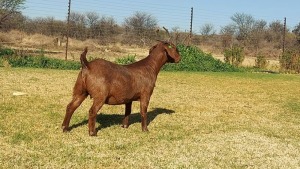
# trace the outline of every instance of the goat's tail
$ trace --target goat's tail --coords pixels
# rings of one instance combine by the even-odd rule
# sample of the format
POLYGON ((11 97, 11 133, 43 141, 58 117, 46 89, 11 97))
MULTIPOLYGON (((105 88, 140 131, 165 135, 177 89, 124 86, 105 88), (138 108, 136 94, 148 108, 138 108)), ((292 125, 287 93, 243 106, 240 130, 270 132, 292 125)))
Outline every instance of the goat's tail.
POLYGON ((83 68, 88 68, 88 62, 86 58, 86 56, 88 49, 86 46, 82 54, 81 55, 80 59, 82 67, 83 68))

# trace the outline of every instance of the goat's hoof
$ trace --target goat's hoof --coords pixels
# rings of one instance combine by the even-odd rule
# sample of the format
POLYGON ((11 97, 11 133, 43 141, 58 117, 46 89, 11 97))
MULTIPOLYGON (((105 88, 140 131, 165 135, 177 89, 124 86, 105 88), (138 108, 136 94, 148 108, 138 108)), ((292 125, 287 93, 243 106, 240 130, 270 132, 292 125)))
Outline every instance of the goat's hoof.
POLYGON ((120 127, 124 128, 128 128, 130 126, 128 125, 123 125, 120 127))
POLYGON ((145 132, 149 132, 148 128, 143 128, 142 131, 145 132))
POLYGON ((63 126, 62 127, 63 132, 69 132, 71 130, 67 127, 63 126))
POLYGON ((89 134, 91 136, 97 136, 97 132, 95 131, 90 131, 89 134))

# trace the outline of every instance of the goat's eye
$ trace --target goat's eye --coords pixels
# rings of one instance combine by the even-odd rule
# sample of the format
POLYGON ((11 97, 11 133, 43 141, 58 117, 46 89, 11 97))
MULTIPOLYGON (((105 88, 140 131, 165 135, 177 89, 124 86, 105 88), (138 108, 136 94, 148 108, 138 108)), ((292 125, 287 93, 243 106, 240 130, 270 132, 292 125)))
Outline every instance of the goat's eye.
POLYGON ((173 47, 170 45, 167 47, 171 49, 173 47))

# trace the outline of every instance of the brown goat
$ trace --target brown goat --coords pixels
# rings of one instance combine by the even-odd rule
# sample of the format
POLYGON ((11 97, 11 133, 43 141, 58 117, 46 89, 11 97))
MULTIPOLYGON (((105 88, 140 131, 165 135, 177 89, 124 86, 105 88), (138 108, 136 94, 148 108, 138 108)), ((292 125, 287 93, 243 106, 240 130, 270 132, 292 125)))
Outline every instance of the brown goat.
POLYGON ((62 126, 64 132, 69 130, 69 125, 71 117, 74 112, 89 94, 93 100, 93 104, 89 111, 88 128, 89 126, 89 135, 94 136, 96 135, 95 125, 97 113, 104 104, 115 105, 125 104, 125 116, 122 123, 122 127, 127 128, 129 126, 128 122, 132 104, 133 101, 140 101, 140 108, 142 131, 148 131, 147 126, 147 108, 154 88, 158 73, 163 65, 167 62, 176 63, 180 61, 180 55, 175 45, 168 42, 160 42, 151 48, 147 57, 135 63, 127 65, 119 65, 102 59, 98 59, 88 62, 86 58, 87 50, 86 47, 80 58, 82 66, 82 69, 78 76, 73 92, 73 98, 66 108, 66 114, 62 126))

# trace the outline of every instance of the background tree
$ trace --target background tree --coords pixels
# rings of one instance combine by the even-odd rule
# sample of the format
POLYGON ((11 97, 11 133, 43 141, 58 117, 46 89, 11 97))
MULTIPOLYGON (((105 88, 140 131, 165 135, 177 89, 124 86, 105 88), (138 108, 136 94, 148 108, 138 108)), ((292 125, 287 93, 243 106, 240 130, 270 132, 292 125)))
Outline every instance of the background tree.
POLYGON ((237 39, 244 42, 245 43, 247 39, 248 40, 250 32, 252 31, 255 21, 255 19, 250 15, 243 13, 235 13, 231 18, 231 19, 234 23, 235 28, 237 37, 237 39))
POLYGON ((24 8, 23 6, 25 1, 26 0, 0 0, 0 28, 2 28, 4 23, 9 20, 11 21, 14 20, 15 22, 16 18, 21 18, 22 16, 20 12, 20 10, 24 8))
POLYGON ((230 24, 229 25, 222 27, 220 31, 221 36, 222 40, 222 46, 224 49, 228 48, 232 46, 233 42, 234 35, 236 30, 235 26, 236 25, 230 24))
POLYGON ((203 25, 200 28, 200 32, 201 36, 194 36, 193 41, 194 44, 198 44, 205 43, 207 45, 213 45, 211 44, 215 43, 213 39, 214 39, 213 37, 216 33, 216 31, 214 29, 214 25, 209 23, 207 23, 203 25))
POLYGON ((282 46, 282 34, 284 30, 284 26, 282 22, 281 24, 281 21, 277 20, 272 22, 268 24, 268 30, 266 35, 266 39, 268 42, 272 42, 272 43, 275 48, 280 49, 282 46))
POLYGON ((298 44, 300 44, 300 21, 296 27, 295 25, 295 28, 291 31, 296 35, 298 44))
POLYGON ((6 20, 0 24, 0 30, 3 31, 15 30, 19 30, 21 31, 23 30, 25 25, 24 24, 26 21, 26 17, 21 14, 21 13, 18 12, 13 14, 8 17, 10 19, 6 20))
POLYGON ((130 35, 130 37, 138 40, 143 42, 143 45, 146 45, 144 44, 152 38, 150 37, 155 37, 155 29, 157 28, 158 24, 157 19, 152 16, 149 14, 142 12, 136 12, 134 15, 129 17, 125 18, 124 24, 125 30, 126 28, 127 35, 130 35))
POLYGON ((267 26, 267 22, 263 20, 256 20, 253 25, 253 27, 250 33, 250 45, 253 46, 256 51, 257 54, 259 49, 261 45, 261 44, 264 40, 266 32, 267 26))
POLYGON ((99 22, 99 18, 100 18, 99 14, 95 12, 89 12, 87 13, 86 14, 86 19, 87 27, 89 28, 88 37, 89 38, 94 38, 96 37, 98 33, 98 29, 97 24, 99 22))
POLYGON ((212 35, 216 33, 216 31, 214 29, 214 25, 212 24, 206 23, 208 24, 204 24, 204 25, 200 27, 200 34, 206 36, 212 35))
POLYGON ((105 17, 103 15, 97 23, 97 37, 99 38, 99 42, 102 44, 106 44, 108 43, 115 42, 118 34, 119 34, 120 30, 120 28, 117 23, 113 17, 105 17))
POLYGON ((71 12, 70 15, 70 28, 69 33, 70 37, 71 37, 83 40, 87 38, 86 33, 86 16, 84 14, 77 12, 71 12))

